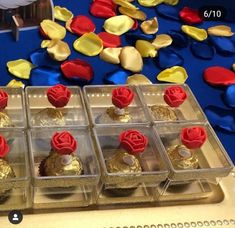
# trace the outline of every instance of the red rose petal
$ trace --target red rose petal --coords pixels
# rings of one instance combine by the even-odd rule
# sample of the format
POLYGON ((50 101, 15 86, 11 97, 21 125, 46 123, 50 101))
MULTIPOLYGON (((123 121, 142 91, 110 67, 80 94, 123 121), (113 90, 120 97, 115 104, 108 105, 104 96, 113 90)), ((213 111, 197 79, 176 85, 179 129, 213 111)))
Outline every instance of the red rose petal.
POLYGON ((199 13, 199 11, 188 7, 184 7, 179 13, 179 15, 182 21, 190 25, 195 24, 201 23, 203 20, 199 13))
POLYGON ((103 18, 109 18, 115 16, 116 16, 116 12, 113 7, 105 3, 97 1, 92 3, 90 8, 90 12, 93 16, 103 18))
POLYGON ((73 18, 71 23, 70 26, 71 30, 75 33, 79 35, 82 35, 86 33, 93 32, 95 31, 96 27, 92 20, 89 17, 81 15, 82 16, 77 16, 73 18))
POLYGON ((63 73, 66 78, 71 79, 83 80, 88 82, 93 79, 94 73, 92 66, 86 62, 82 60, 78 59, 74 59, 74 60, 65 61, 62 65, 61 63, 61 69, 63 73))
POLYGON ((103 3, 110 7, 114 10, 116 10, 117 5, 111 0, 93 0, 93 2, 99 3, 97 2, 102 3, 103 3))
POLYGON ((102 32, 97 35, 101 38, 101 39, 103 42, 103 46, 106 47, 117 47, 121 46, 121 38, 119 36, 105 32, 102 32))
POLYGON ((135 19, 134 22, 134 24, 131 30, 135 31, 136 30, 138 29, 139 25, 138 21, 135 19))
POLYGON ((204 72, 204 79, 208 84, 217 86, 218 85, 222 85, 227 86, 233 84, 235 84, 235 73, 232 71, 223 67, 217 66, 207 68, 204 72))

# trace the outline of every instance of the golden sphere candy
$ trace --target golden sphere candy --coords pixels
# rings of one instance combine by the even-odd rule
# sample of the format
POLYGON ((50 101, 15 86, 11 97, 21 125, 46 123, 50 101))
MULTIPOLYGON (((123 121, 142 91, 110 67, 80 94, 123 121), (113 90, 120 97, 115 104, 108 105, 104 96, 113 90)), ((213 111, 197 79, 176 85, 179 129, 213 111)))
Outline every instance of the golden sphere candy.
POLYGON ((235 34, 231 31, 231 27, 229 26, 223 25, 219 25, 217 26, 209 27, 207 30, 207 31, 209 35, 220 36, 230 37, 234 35, 235 34))
POLYGON ((152 84, 152 83, 145 75, 141 74, 134 74, 130 76, 127 79, 126 84, 133 85, 141 85, 152 84))
POLYGON ((65 22, 73 18, 73 13, 66 8, 65 7, 55 6, 54 9, 54 15, 55 19, 60 20, 65 22))
POLYGON ((140 26, 142 30, 145 34, 153 34, 157 33, 159 25, 158 26, 158 21, 156 17, 152 18, 152 19, 142 22, 140 26))
POLYGON ((120 61, 121 65, 124 69, 129 70, 133 72, 139 72, 142 70, 143 66, 143 61, 141 56, 137 49, 131 46, 125 46, 127 47, 123 47, 120 54, 120 61))
POLYGON ((187 25, 183 25, 182 27, 181 25, 181 30, 189 36, 198 41, 203 41, 203 40, 207 39, 207 33, 205 29, 201 29, 196 27, 187 25))
POLYGON ((149 57, 153 58, 157 56, 157 51, 154 45, 153 46, 150 42, 143 40, 137 40, 135 46, 137 50, 138 50, 142 57, 149 57))
POLYGON ((119 7, 118 9, 121 14, 126 15, 134 19, 141 20, 143 21, 146 20, 147 16, 143 11, 139 10, 134 10, 127 8, 123 7, 119 7))
POLYGON ((153 40, 152 45, 154 45, 157 50, 162 49, 160 48, 164 48, 171 45, 173 41, 171 37, 169 35, 165 34, 159 34, 161 35, 157 35, 155 39, 153 40))
POLYGON ((128 16, 124 15, 118 15, 120 16, 115 16, 108 19, 104 21, 104 26, 103 26, 106 32, 117 35, 121 35, 125 33, 130 30, 133 26, 134 24, 134 20, 128 16))
POLYGON ((121 52, 122 48, 106 48, 102 50, 100 54, 100 58, 105 61, 113 64, 119 64, 120 62, 119 56, 121 52))
POLYGON ((76 40, 75 41, 73 45, 75 50, 82 53, 83 54, 89 56, 95 56, 99 54, 103 49, 103 43, 99 36, 94 33, 90 32, 92 33, 86 33, 81 36, 81 37, 76 40))

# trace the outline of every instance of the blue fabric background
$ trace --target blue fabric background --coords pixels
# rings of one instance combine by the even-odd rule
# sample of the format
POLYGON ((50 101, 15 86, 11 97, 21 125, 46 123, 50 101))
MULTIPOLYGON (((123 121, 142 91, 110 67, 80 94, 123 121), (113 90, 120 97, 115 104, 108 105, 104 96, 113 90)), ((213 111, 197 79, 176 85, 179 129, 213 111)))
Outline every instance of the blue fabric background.
MULTIPOLYGON (((231 68, 232 64, 235 63, 235 56, 223 56, 216 54, 212 60, 202 60, 194 57, 188 47, 176 52, 181 54, 185 61, 183 66, 185 67, 188 73, 189 77, 186 83, 190 86, 203 109, 204 108, 209 105, 213 105, 224 108, 226 107, 222 100, 221 96, 223 92, 223 89, 214 88, 208 85, 204 82, 202 77, 204 69, 210 66, 216 65, 223 66, 227 68, 231 68)), ((11 60, 20 59, 18 58, 28 59, 30 53, 40 47, 41 39, 37 29, 34 30, 21 32, 19 42, 15 42, 12 37, 11 33, 0 34, 0 85, 3 86, 7 84, 14 77, 7 72, 6 63, 11 60)), ((91 84, 103 84, 103 78, 105 74, 119 68, 118 66, 107 63, 99 59, 99 57, 90 57, 84 56, 73 50, 69 59, 80 58, 88 62, 93 66, 95 73, 95 77, 91 84)), ((90 16, 97 26, 96 33, 102 31, 102 27, 104 20, 96 18, 90 15, 89 14, 89 7, 92 0, 54 0, 54 4, 67 7, 70 10, 76 15, 82 14, 90 16)), ((181 0, 179 5, 175 6, 180 10, 184 6, 188 6, 194 8, 198 8, 206 4, 211 5, 222 5, 229 9, 235 10, 235 2, 230 0, 206 0, 199 0, 195 1, 191 0, 181 0)), ((230 134, 226 132, 215 129, 218 136, 235 163, 235 134, 230 134)), ((147 76, 153 83, 157 83, 156 76, 160 71, 160 70, 151 59, 146 59, 142 73, 147 76)), ((159 16, 159 33, 165 33, 170 29, 180 29, 182 24, 179 22, 165 19, 159 16)), ((235 23, 215 22, 204 22, 198 27, 207 28, 219 24, 226 24, 232 27, 235 32, 235 23)), ((72 45, 77 36, 68 32, 65 41, 69 43, 72 49, 72 45)), ((140 6, 147 14, 149 18, 156 16, 156 11, 152 8, 145 8, 140 6)), ((126 42, 124 36, 122 38, 124 45, 126 42)), ((235 40, 233 35, 233 40, 235 40)))

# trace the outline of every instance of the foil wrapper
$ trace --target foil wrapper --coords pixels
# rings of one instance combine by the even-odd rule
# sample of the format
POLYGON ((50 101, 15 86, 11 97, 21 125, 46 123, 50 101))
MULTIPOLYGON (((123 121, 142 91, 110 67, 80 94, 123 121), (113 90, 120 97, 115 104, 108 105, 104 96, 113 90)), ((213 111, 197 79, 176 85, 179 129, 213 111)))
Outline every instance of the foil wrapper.
MULTIPOLYGON (((14 178, 15 177, 15 173, 13 169, 5 160, 0 158, 0 180, 2 181, 8 179, 14 178)), ((1 185, 0 192, 0 203, 6 200, 9 196, 11 189, 4 188, 4 183, 2 187, 1 185)))
POLYGON ((32 117, 32 123, 33 125, 42 126, 55 126, 53 125, 60 126, 65 126, 65 119, 64 114, 60 110, 53 108, 47 108, 45 109, 44 109, 39 112, 32 117))
POLYGON ((68 176, 81 175, 83 172, 83 166, 81 161, 79 157, 78 158, 75 154, 67 155, 60 155, 54 151, 51 151, 49 156, 41 162, 39 168, 39 172, 41 176, 68 176))
POLYGON ((175 169, 187 170, 188 169, 197 169, 199 166, 198 158, 197 157, 195 153, 194 153, 183 145, 175 145, 167 149, 167 151, 168 155, 175 169))
POLYGON ((14 126, 11 119, 6 113, 2 112, 0 112, 0 127, 13 127, 14 126))
POLYGON ((156 120, 161 121, 174 121, 178 120, 178 118, 174 110, 173 110, 169 107, 161 105, 154 105, 150 107, 152 114, 156 120))

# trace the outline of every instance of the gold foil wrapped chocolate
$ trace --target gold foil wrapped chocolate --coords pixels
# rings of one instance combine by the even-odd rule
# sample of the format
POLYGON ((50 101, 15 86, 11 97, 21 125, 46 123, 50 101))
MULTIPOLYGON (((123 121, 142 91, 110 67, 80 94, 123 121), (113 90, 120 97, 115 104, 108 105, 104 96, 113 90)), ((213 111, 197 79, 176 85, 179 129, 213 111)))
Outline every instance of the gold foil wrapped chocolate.
POLYGON ((44 160, 41 163, 39 168, 39 172, 44 176, 68 176, 81 175, 83 172, 83 166, 79 157, 78 158, 75 154, 67 155, 60 155, 57 153, 53 151, 51 151, 49 156, 44 160))
POLYGON ((143 21, 146 20, 147 16, 148 15, 144 14, 146 13, 140 10, 134 10, 127 8, 123 7, 119 7, 118 9, 121 14, 126 15, 134 19, 141 20, 143 21))
POLYGON ((167 151, 168 155, 175 169, 197 169, 199 166, 198 159, 196 155, 190 150, 183 145, 175 145, 167 149, 167 151))
POLYGON ((153 40, 152 45, 158 50, 162 48, 164 48, 171 45, 173 41, 171 37, 169 35, 165 34, 159 34, 161 35, 157 35, 155 39, 153 40))
POLYGON ((141 74, 134 74, 130 76, 127 79, 126 84, 133 85, 141 85, 152 84, 152 83, 145 75, 141 74))
POLYGON ((186 34, 194 39, 198 41, 202 41, 206 39, 207 39, 207 31, 205 29, 201 29, 196 27, 187 25, 183 25, 182 27, 181 25, 181 30, 186 34))
POLYGON ((90 32, 92 33, 86 33, 76 40, 75 41, 73 45, 76 51, 80 52, 85 55, 90 56, 95 56, 99 54, 103 49, 103 43, 99 36, 94 33, 90 32))
POLYGON ((66 22, 71 19, 73 18, 73 13, 66 8, 65 7, 55 6, 54 9, 54 15, 55 19, 60 20, 66 22))
POLYGON ((0 127, 13 127, 14 126, 11 119, 6 113, 2 112, 0 112, 0 127))
MULTIPOLYGON (((109 117, 110 118, 114 121, 116 122, 116 121, 124 123, 128 123, 132 118, 132 117, 129 112, 127 108, 125 109, 119 109, 116 107, 109 107, 106 111, 106 113, 109 117)), ((105 122, 104 118, 102 121, 103 122, 105 122)), ((110 121, 105 121, 108 122, 110 121)))
POLYGON ((100 56, 101 59, 107 62, 114 64, 119 64, 120 62, 119 56, 121 52, 122 48, 106 48, 102 50, 99 56, 100 56))
POLYGON ((51 108, 48 108, 44 109, 32 116, 32 124, 36 126, 63 126, 67 123, 65 123, 65 118, 63 113, 59 109, 51 108))
POLYGON ((156 119, 154 120, 161 121, 176 121, 178 119, 176 114, 172 108, 162 105, 154 105, 150 107, 151 112, 153 116, 156 119))
POLYGON ((207 31, 209 35, 220 36, 230 37, 234 35, 235 34, 231 31, 231 27, 226 25, 216 25, 218 26, 213 26, 208 28, 207 31))
POLYGON ((34 66, 33 64, 28 61, 24 59, 20 59, 16 60, 7 62, 8 71, 13 75, 21 79, 29 79, 31 70, 34 66))
POLYGON ((136 48, 139 52, 143 58, 148 57, 149 57, 153 58, 157 56, 157 51, 154 45, 153 46, 150 42, 143 40, 137 40, 135 46, 136 48))
POLYGON ((143 61, 141 55, 136 48, 135 48, 131 46, 125 46, 127 47, 123 47, 120 54, 120 61, 121 65, 124 69, 129 70, 133 72, 139 72, 142 70, 143 66, 143 61))
POLYGON ((158 26, 158 21, 156 17, 152 18, 152 19, 142 22, 140 26, 142 30, 145 34, 153 34, 157 33, 159 25, 158 26))

